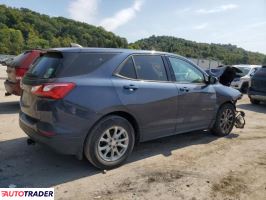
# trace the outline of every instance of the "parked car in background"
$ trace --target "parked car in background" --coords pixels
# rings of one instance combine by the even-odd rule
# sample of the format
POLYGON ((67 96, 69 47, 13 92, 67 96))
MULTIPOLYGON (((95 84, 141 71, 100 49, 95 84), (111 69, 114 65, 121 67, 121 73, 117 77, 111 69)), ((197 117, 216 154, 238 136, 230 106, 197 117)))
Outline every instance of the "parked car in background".
POLYGON ((254 74, 261 66, 257 65, 233 65, 233 67, 237 68, 242 72, 237 72, 236 77, 233 81, 232 80, 231 87, 232 87, 239 90, 243 93, 247 93, 249 86, 250 79, 254 74))
POLYGON ((135 143, 185 132, 210 129, 214 135, 221 136, 228 135, 234 127, 236 118, 236 102, 242 95, 238 90, 218 84, 217 78, 210 76, 200 68, 183 57, 172 54, 160 52, 119 49, 89 48, 62 48, 48 50, 33 66, 26 74, 22 81, 23 93, 21 99, 20 126, 30 138, 29 143, 34 141, 45 144, 61 153, 75 155, 80 158, 84 155, 95 166, 102 169, 109 169, 121 165, 131 153, 135 143))
POLYGON ((234 79, 236 78, 237 74, 243 72, 237 68, 230 66, 219 66, 219 67, 206 70, 206 72, 210 75, 214 76, 218 79, 221 84, 229 87, 234 79))
POLYGON ((251 79, 251 82, 250 87, 248 91, 248 95, 252 104, 258 104, 261 102, 266 102, 266 66, 264 66, 258 70, 257 71, 251 79))
POLYGON ((20 87, 20 82, 22 78, 31 65, 40 55, 41 51, 39 50, 29 50, 31 51, 26 51, 23 53, 13 58, 10 62, 6 62, 7 68, 6 73, 7 71, 7 79, 4 83, 6 91, 5 95, 7 96, 12 94, 21 96, 22 89, 20 87))
POLYGON ((9 55, 2 55, 0 59, 0 64, 4 66, 8 65, 11 61, 12 63, 12 59, 13 60, 15 56, 9 55))

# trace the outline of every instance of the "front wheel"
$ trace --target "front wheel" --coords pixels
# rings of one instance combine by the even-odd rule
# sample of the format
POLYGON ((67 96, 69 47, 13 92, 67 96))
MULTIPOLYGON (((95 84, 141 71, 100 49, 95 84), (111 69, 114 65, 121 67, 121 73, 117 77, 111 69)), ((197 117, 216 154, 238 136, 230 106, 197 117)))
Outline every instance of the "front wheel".
POLYGON ((234 126, 235 122, 235 107, 231 104, 225 104, 221 106, 217 114, 216 120, 214 125, 212 129, 212 133, 217 136, 225 136, 229 134, 232 130, 234 126))
POLYGON ((260 104, 260 101, 255 99, 250 98, 250 102, 253 104, 257 105, 260 104))
POLYGON ((103 169, 111 169, 120 166, 127 158, 132 151, 134 146, 135 138, 134 130, 131 124, 125 119, 121 117, 112 115, 105 118, 100 121, 93 129, 89 134, 86 140, 85 144, 84 153, 86 157, 92 164, 98 168, 103 169))

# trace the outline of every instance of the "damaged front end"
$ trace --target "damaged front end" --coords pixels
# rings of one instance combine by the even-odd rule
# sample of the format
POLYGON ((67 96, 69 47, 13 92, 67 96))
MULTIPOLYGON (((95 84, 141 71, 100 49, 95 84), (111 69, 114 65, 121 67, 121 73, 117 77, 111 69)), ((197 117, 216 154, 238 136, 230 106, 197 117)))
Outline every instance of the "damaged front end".
POLYGON ((245 113, 242 111, 237 111, 236 109, 235 122, 234 126, 237 128, 243 129, 245 126, 245 122, 246 124, 245 119, 245 113))

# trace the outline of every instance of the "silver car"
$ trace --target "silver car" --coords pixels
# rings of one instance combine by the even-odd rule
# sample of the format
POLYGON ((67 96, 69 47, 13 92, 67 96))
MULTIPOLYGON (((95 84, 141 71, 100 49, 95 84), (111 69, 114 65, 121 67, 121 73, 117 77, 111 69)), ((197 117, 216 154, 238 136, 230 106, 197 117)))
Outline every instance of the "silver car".
POLYGON ((233 67, 238 68, 241 72, 236 74, 236 78, 232 81, 231 86, 232 87, 239 90, 243 93, 246 93, 248 89, 250 80, 251 78, 258 69, 262 67, 259 65, 233 65, 233 67))

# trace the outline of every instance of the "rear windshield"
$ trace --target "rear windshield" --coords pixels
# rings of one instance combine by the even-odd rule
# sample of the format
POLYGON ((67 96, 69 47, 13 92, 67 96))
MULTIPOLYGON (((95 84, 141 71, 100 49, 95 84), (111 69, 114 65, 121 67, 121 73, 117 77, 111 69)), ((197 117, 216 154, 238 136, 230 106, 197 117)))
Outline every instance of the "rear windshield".
POLYGON ((24 52, 24 53, 17 55, 19 56, 14 57, 10 64, 11 66, 16 67, 21 65, 24 60, 30 53, 31 52, 24 52))
POLYGON ((108 61, 116 55, 115 53, 69 53, 49 52, 40 57, 34 64, 27 74, 30 76, 41 78, 46 78, 65 77, 76 76, 90 73, 92 72, 108 61))

